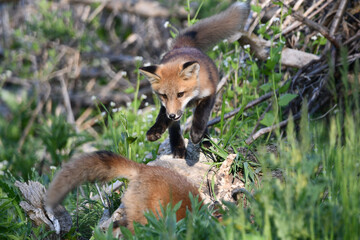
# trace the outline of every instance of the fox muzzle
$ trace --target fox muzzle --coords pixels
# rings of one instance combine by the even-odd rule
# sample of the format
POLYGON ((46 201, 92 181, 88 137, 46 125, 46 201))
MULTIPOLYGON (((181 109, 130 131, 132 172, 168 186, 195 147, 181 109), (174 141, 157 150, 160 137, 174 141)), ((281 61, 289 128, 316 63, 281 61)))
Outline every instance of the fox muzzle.
POLYGON ((179 110, 176 114, 174 113, 167 113, 167 117, 171 120, 176 121, 180 120, 183 114, 183 112, 179 110))

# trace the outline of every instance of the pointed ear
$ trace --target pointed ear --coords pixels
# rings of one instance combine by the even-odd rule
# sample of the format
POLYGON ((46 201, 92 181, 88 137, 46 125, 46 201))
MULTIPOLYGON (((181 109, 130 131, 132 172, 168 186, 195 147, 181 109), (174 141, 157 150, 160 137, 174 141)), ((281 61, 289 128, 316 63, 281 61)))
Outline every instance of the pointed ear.
POLYGON ((185 62, 182 67, 182 69, 180 73, 181 78, 182 76, 186 80, 194 76, 197 77, 199 73, 200 67, 199 63, 195 61, 188 61, 190 62, 185 62))
POLYGON ((141 67, 139 68, 140 72, 146 76, 148 80, 151 84, 159 81, 160 79, 160 78, 156 73, 156 71, 158 67, 157 65, 153 65, 151 66, 141 67))

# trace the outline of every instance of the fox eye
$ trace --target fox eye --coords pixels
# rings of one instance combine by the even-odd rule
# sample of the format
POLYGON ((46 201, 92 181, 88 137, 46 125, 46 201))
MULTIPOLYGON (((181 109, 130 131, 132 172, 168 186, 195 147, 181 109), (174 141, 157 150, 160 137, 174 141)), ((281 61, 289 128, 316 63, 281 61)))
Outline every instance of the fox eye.
POLYGON ((185 92, 180 92, 178 93, 177 94, 178 99, 179 98, 183 97, 185 92))
POLYGON ((165 94, 159 94, 160 96, 166 100, 167 99, 167 95, 165 94))

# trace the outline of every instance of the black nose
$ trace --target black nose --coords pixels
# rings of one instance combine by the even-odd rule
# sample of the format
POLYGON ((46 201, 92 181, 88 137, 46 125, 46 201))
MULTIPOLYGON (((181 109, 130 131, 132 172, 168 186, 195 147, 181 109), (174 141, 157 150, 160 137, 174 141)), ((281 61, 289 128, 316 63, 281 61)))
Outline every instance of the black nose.
POLYGON ((175 116, 177 115, 173 114, 169 114, 169 118, 171 119, 175 119, 175 116))

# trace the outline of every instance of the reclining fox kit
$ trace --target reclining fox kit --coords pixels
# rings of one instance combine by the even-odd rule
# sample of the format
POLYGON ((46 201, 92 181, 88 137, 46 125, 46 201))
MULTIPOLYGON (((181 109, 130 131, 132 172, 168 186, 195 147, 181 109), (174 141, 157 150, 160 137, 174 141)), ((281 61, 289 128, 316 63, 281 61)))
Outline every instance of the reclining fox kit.
MULTIPOLYGON (((194 116, 190 135, 193 143, 199 143, 205 134, 210 113, 214 104, 219 75, 214 62, 202 52, 223 39, 232 35, 241 29, 248 15, 249 9, 248 4, 236 3, 223 12, 203 20, 186 29, 176 38, 172 48, 162 59, 159 65, 147 66, 140 69, 148 78, 154 91, 159 97, 162 105, 155 123, 147 133, 147 138, 151 141, 158 140, 168 127, 169 129, 171 148, 174 157, 184 158, 186 153, 184 140, 181 134, 179 121, 182 116, 186 105, 195 104, 194 116)), ((48 190, 45 205, 49 211, 59 205, 69 192, 74 188, 84 182, 109 181, 115 178, 125 178, 129 179, 129 185, 122 198, 127 218, 127 227, 134 232, 133 221, 146 224, 144 212, 149 210, 160 213, 160 205, 165 206, 170 203, 174 205, 181 201, 181 206, 177 212, 177 220, 184 218, 186 214, 186 209, 191 209, 189 193, 195 196, 199 195, 198 189, 183 176, 172 170, 163 167, 140 164, 113 153, 105 151, 99 151, 78 157, 65 164, 53 180, 48 190)))
POLYGON ((162 105, 155 123, 148 131, 146 135, 149 141, 157 141, 165 131, 169 127, 170 142, 172 153, 175 158, 185 158, 186 150, 180 127, 179 122, 187 105, 195 107, 190 135, 192 143, 197 144, 203 139, 207 129, 207 123, 216 98, 216 90, 219 78, 217 69, 213 61, 203 52, 213 45, 220 41, 233 35, 243 28, 249 13, 249 4, 237 2, 231 6, 225 11, 211 17, 201 20, 195 24, 183 30, 175 40, 170 51, 166 53, 158 65, 140 67, 140 71, 147 77, 151 84, 153 90, 158 96, 162 105))
POLYGON ((155 213, 161 213, 160 205, 165 206, 170 203, 174 206, 178 202, 182 201, 180 208, 177 212, 177 221, 185 217, 187 208, 191 210, 191 204, 189 194, 190 192, 194 197, 199 195, 198 189, 183 176, 176 172, 170 169, 158 166, 150 166, 134 162, 114 153, 106 151, 99 151, 92 153, 83 155, 72 160, 63 166, 51 183, 47 193, 47 197, 45 205, 47 209, 54 209, 66 196, 72 189, 84 182, 104 181, 109 181, 115 178, 125 178, 129 180, 128 187, 122 197, 122 203, 124 204, 127 221, 127 227, 132 231, 134 230, 133 225, 134 221, 143 224, 147 222, 144 216, 144 212, 149 210, 155 213))

